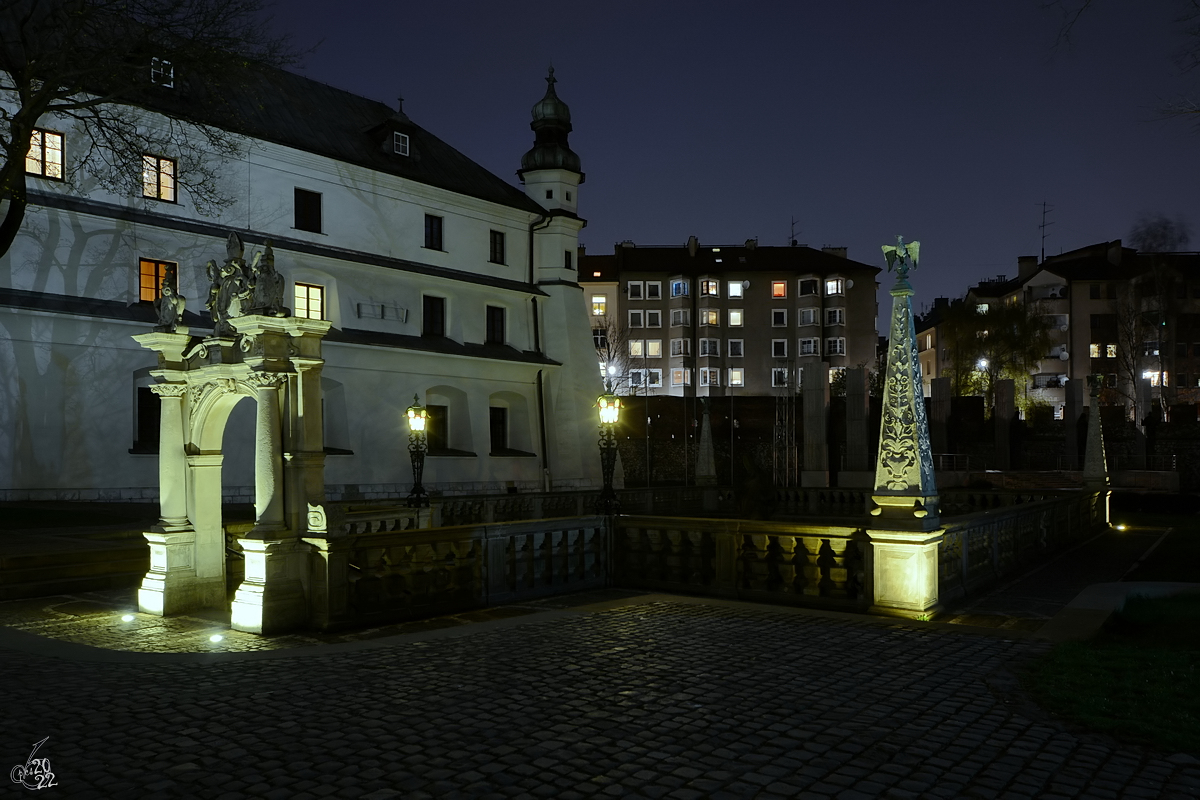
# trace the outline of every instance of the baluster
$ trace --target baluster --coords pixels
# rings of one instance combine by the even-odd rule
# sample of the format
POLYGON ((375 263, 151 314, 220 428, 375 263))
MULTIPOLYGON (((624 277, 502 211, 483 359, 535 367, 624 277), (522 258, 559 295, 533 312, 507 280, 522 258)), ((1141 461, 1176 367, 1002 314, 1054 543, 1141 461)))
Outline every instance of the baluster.
POLYGON ((788 536, 774 536, 773 538, 778 548, 778 559, 776 563, 776 571, 779 584, 777 589, 781 592, 789 594, 796 592, 796 578, 797 572, 795 560, 796 556, 796 537, 788 536))
POLYGON ((666 580, 673 582, 681 582, 685 581, 684 570, 683 547, 682 549, 683 535, 679 530, 671 530, 666 533, 668 545, 666 549, 664 559, 666 571, 666 580))
POLYGON ((839 598, 845 598, 847 594, 847 585, 848 573, 845 563, 847 540, 843 539, 826 539, 823 544, 822 553, 826 559, 826 574, 828 581, 827 596, 839 598))
POLYGON ((766 591, 767 585, 769 568, 766 560, 769 537, 764 534, 751 534, 743 536, 743 561, 745 565, 745 577, 747 588, 756 591, 766 591))
POLYGON ((531 563, 532 557, 532 547, 531 534, 520 534, 513 537, 514 547, 514 581, 516 592, 528 588, 532 585, 531 563))
POLYGON ((795 560, 799 566, 803 577, 803 595, 816 597, 820 595, 821 572, 819 564, 820 540, 812 537, 802 537, 798 539, 795 560))
POLYGON ((647 548, 646 558, 648 569, 648 577, 654 580, 663 580, 665 576, 664 551, 664 538, 661 532, 657 530, 644 530, 647 548))
POLYGON ((687 584, 708 585, 710 571, 706 567, 706 555, 704 545, 704 534, 700 531, 687 531, 686 567, 684 579, 687 584))

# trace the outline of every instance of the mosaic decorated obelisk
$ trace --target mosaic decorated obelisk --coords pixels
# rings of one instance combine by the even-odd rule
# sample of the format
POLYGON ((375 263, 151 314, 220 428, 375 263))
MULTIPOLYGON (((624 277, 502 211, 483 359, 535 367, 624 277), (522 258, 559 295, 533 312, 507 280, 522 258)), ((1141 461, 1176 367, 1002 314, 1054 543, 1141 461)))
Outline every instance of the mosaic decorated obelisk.
POLYGON ((896 245, 882 246, 889 269, 896 272, 896 281, 890 292, 893 299, 879 443, 871 513, 878 520, 872 524, 914 530, 931 530, 938 527, 938 497, 936 489, 912 307, 913 288, 908 279, 908 272, 917 266, 920 242, 905 243, 898 235, 896 245))

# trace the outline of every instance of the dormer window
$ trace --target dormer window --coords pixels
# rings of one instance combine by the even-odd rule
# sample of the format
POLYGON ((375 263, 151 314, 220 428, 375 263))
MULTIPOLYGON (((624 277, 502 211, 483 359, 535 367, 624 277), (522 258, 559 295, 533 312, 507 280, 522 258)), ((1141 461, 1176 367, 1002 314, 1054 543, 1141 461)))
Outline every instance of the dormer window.
POLYGON ((151 59, 150 74, 151 82, 166 88, 173 88, 173 79, 174 75, 172 63, 168 60, 155 57, 151 59))
POLYGON ((410 155, 409 142, 409 135, 398 132, 393 132, 393 149, 394 153, 406 157, 410 155))

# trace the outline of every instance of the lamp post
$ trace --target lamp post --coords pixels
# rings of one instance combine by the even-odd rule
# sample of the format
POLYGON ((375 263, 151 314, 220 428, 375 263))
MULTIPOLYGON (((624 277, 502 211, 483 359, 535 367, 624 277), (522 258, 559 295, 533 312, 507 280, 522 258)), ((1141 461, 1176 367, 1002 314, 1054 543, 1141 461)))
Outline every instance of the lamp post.
POLYGON ((620 506, 613 485, 613 481, 617 451, 615 426, 618 421, 621 407, 621 399, 613 394, 610 386, 607 392, 598 398, 597 403, 600 424, 599 441, 602 468, 603 488, 597 503, 597 513, 607 515, 614 514, 620 506))
POLYGON ((424 461, 428 449, 426 435, 427 409, 420 405, 418 396, 414 394, 414 403, 405 411, 409 429, 409 440, 408 449, 410 454, 413 473, 413 485, 408 497, 408 507, 429 507, 429 497, 422 483, 424 461))

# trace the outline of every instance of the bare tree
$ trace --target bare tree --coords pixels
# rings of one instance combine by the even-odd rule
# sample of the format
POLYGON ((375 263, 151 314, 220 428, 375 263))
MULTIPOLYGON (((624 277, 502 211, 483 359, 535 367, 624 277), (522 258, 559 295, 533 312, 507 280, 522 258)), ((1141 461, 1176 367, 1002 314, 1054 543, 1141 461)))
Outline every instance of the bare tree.
POLYGON ((0 166, 0 254, 7 252, 21 226, 27 204, 26 160, 35 131, 45 125, 70 126, 71 154, 54 167, 56 178, 76 183, 84 176, 109 191, 140 195, 143 177, 142 156, 147 153, 170 153, 177 161, 175 182, 200 213, 210 213, 233 201, 218 179, 223 161, 242 152, 238 111, 255 85, 253 73, 264 65, 277 66, 293 61, 297 55, 286 40, 269 33, 262 0, 7 0, 0 9, 0 143, 5 161, 0 166))
POLYGON ((1181 215, 1172 219, 1161 213, 1153 213, 1141 212, 1131 228, 1127 238, 1131 245, 1141 253, 1163 253, 1184 250, 1190 241, 1190 227, 1181 215))

